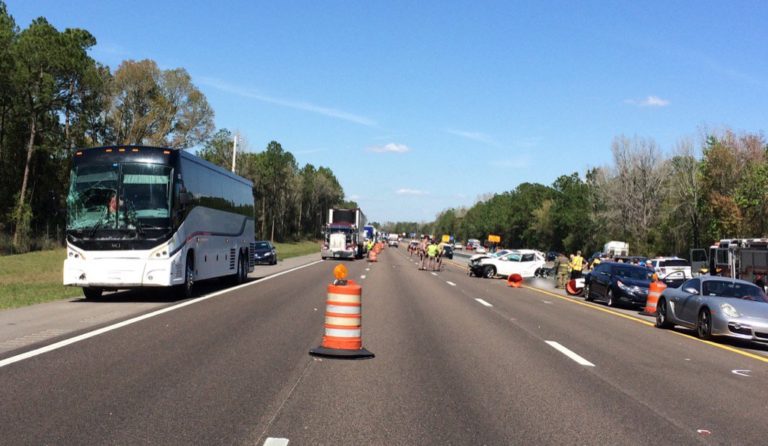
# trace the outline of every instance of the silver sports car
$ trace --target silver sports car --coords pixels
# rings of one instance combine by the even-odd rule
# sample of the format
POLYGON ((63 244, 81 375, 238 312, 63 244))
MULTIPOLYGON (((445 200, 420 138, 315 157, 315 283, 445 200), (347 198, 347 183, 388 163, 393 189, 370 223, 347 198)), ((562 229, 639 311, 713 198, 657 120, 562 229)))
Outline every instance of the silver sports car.
POLYGON ((660 328, 670 328, 677 325, 695 329, 699 338, 710 339, 714 336, 725 336, 742 339, 768 341, 768 300, 762 289, 750 282, 714 276, 702 276, 687 281, 678 288, 666 288, 659 297, 656 314, 656 326, 660 328))

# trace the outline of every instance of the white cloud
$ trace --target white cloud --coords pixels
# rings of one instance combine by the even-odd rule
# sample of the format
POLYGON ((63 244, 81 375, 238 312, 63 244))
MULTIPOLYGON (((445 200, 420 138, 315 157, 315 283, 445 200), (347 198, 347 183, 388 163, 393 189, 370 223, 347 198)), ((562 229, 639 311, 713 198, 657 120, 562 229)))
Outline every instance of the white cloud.
POLYGON ((480 132, 474 132, 458 130, 448 129, 445 131, 450 134, 458 136, 475 141, 490 145, 496 145, 497 143, 490 136, 480 132))
POLYGON ((391 143, 381 146, 372 146, 367 148, 368 151, 376 153, 405 153, 411 151, 409 147, 403 144, 391 143))
POLYGON ((229 84, 216 79, 202 77, 198 82, 202 85, 206 85, 213 88, 247 98, 256 100, 262 102, 299 110, 306 111, 366 126, 373 127, 377 126, 376 121, 366 117, 335 109, 306 102, 276 98, 261 94, 256 91, 229 84))
POLYGON ((420 190, 405 188, 401 188, 396 191, 396 194, 401 195, 414 195, 412 196, 426 195, 429 193, 428 192, 420 190))
POLYGON ((648 96, 647 98, 639 100, 631 99, 623 101, 628 104, 643 107, 664 107, 669 105, 671 101, 655 96, 648 96))

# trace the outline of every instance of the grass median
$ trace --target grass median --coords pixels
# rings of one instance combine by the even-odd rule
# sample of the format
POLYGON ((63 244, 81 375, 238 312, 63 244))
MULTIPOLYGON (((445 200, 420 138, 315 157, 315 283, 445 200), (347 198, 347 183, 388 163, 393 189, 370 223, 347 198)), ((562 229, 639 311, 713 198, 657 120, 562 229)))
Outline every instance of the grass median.
MULTIPOLYGON (((66 250, 62 248, 17 255, 0 256, 0 309, 15 308, 45 302, 74 297, 83 295, 79 287, 66 287, 62 285, 63 271, 63 262, 66 256, 66 250)), ((319 259, 320 245, 315 241, 306 241, 295 243, 275 243, 279 259, 283 259, 316 253, 319 259)))

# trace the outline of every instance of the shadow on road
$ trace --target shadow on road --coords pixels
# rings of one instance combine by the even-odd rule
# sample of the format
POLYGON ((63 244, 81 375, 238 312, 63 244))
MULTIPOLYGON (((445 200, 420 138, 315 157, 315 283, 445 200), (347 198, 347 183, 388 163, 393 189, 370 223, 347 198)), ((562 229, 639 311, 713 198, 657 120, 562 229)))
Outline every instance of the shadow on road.
MULTIPOLYGON (((83 297, 71 299, 70 302, 75 303, 96 303, 100 302, 109 303, 165 303, 180 302, 186 300, 181 291, 175 288, 149 288, 129 290, 120 290, 113 292, 106 292, 100 297, 96 299, 86 299, 83 297)), ((201 296, 226 289, 234 286, 232 282, 228 279, 212 279, 195 283, 195 297, 201 296)), ((245 283, 263 278, 262 277, 249 277, 245 283)))

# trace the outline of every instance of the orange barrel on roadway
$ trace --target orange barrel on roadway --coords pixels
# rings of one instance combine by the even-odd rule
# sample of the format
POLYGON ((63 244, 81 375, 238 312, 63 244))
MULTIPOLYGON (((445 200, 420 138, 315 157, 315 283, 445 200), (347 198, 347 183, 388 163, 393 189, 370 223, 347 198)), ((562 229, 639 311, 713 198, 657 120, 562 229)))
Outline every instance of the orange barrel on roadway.
POLYGON ((329 357, 334 357, 350 359, 360 359, 371 358, 375 355, 362 347, 362 329, 361 316, 362 303, 361 299, 362 293, 362 288, 352 280, 345 281, 341 280, 328 285, 325 318, 325 332, 320 346, 309 351, 311 355, 329 357))
POLYGON ((656 280, 650 283, 649 292, 647 297, 646 306, 641 314, 651 316, 655 316, 656 314, 658 301, 660 296, 663 291, 667 287, 665 283, 658 280, 656 280))

